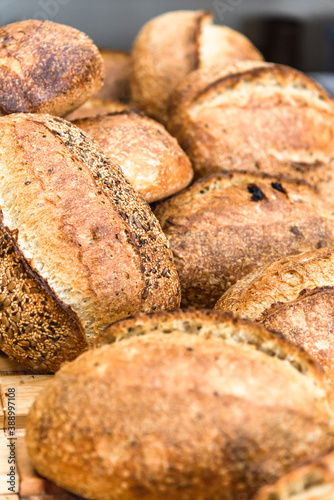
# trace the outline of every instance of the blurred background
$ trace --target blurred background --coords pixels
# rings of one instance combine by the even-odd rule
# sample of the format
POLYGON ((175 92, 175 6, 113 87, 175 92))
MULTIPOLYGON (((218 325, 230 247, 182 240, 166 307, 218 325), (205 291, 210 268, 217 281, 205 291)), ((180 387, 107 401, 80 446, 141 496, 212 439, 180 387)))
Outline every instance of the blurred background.
POLYGON ((194 9, 207 9, 214 12, 216 23, 226 25, 236 29, 247 35, 262 52, 267 60, 287 64, 313 75, 330 91, 334 94, 334 0, 0 0, 0 24, 2 25, 24 19, 47 19, 72 26, 87 33, 99 47, 108 47, 129 50, 135 37, 141 26, 151 18, 169 10, 194 9))

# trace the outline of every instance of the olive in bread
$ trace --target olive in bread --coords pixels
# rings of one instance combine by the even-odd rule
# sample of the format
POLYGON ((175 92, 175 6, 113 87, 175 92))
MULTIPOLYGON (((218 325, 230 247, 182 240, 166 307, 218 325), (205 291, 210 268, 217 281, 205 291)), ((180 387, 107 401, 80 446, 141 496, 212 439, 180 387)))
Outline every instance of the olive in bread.
POLYGON ((141 311, 177 308, 180 300, 178 279, 171 251, 167 247, 167 241, 149 206, 127 181, 118 166, 113 163, 83 131, 62 119, 40 114, 15 114, 0 118, 0 197, 1 213, 0 236, 1 243, 0 280, 0 349, 34 371, 56 371, 64 360, 72 359, 90 345, 97 334, 108 324, 141 311))
POLYGON ((243 170, 256 173, 261 172, 271 175, 279 175, 306 181, 313 186, 317 187, 322 194, 332 198, 334 179, 334 136, 333 131, 334 109, 334 101, 321 86, 309 77, 294 69, 283 65, 255 61, 239 62, 229 67, 203 68, 189 75, 172 94, 168 130, 176 137, 191 159, 197 178, 223 170, 243 170))
POLYGON ((191 72, 200 68, 210 67, 219 64, 226 66, 240 60, 262 60, 262 56, 247 38, 241 34, 227 27, 213 25, 213 18, 211 13, 207 11, 181 11, 165 13, 149 21, 140 31, 134 43, 132 52, 133 66, 131 78, 131 93, 133 103, 152 117, 166 123, 168 116, 169 97, 171 93, 184 78, 191 72))
POLYGON ((292 343, 303 348, 315 358, 323 367, 327 374, 330 384, 334 389, 334 248, 330 247, 290 256, 275 262, 270 265, 260 269, 240 280, 225 293, 216 304, 215 308, 224 311, 231 311, 241 316, 261 323, 269 329, 280 333, 292 343))
POLYGON ((1 82, 0 95, 0 115, 22 112, 27 113, 47 113, 59 116, 63 116, 80 105, 99 90, 103 82, 103 61, 98 49, 87 35, 71 27, 49 21, 27 20, 7 25, 0 28, 0 75, 1 82))
POLYGON ((193 178, 193 171, 190 161, 178 144, 176 139, 169 134, 161 124, 135 111, 126 110, 103 116, 88 119, 76 120, 74 123, 96 141, 109 157, 121 167, 124 174, 136 190, 150 203, 160 200, 174 194, 187 186, 193 178))
POLYGON ((111 326, 99 340, 101 347, 89 351, 71 363, 64 365, 36 400, 31 410, 26 430, 26 439, 29 455, 36 470, 57 484, 77 494, 96 500, 150 500, 161 498, 168 500, 236 500, 250 497, 263 485, 274 481, 300 464, 330 450, 334 443, 333 413, 328 403, 321 372, 306 355, 258 325, 217 311, 198 311, 192 310, 138 316, 111 326))
POLYGON ((181 283, 182 293, 182 305, 200 307, 213 307, 224 291, 240 279, 256 269, 286 256, 327 246, 334 244, 333 208, 325 203, 306 185, 253 174, 229 173, 221 173, 200 180, 188 188, 156 206, 155 213, 167 237, 174 256, 181 283))

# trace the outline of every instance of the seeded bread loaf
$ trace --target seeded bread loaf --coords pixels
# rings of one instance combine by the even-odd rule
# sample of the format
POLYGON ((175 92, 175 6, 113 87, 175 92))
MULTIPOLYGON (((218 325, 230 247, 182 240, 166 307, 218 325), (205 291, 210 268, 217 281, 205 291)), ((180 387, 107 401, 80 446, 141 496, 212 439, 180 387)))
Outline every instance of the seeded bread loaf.
POLYGON ((124 174, 133 186, 144 198, 149 203, 168 197, 186 187, 192 181, 193 173, 190 161, 178 144, 175 138, 171 136, 161 124, 134 111, 125 110, 105 116, 74 121, 74 123, 96 141, 109 157, 121 167, 124 174))
POLYGON ((284 476, 272 485, 263 487, 254 498, 253 500, 334 500, 334 456, 333 452, 307 465, 299 468, 284 476))
POLYGON ((148 311, 179 307, 179 284, 172 256, 158 222, 145 202, 124 177, 120 169, 80 129, 61 119, 45 115, 16 114, 0 119, 0 204, 2 209, 0 228, 1 247, 0 276, 1 289, 0 300, 0 349, 34 371, 56 371, 64 359, 72 359, 85 349, 104 326, 141 310, 148 311))
POLYGON ((279 332, 292 343, 303 348, 313 356, 325 368, 331 387, 334 388, 334 248, 330 247, 284 258, 241 279, 222 296, 214 308, 225 311, 232 311, 239 315, 264 324, 267 328, 279 332))
POLYGON ((182 192, 159 204, 155 212, 167 237, 174 256, 181 283, 183 305, 192 305, 200 308, 213 307, 224 291, 240 279, 256 269, 286 256, 334 244, 333 210, 317 196, 305 185, 252 174, 227 173, 214 175, 197 182, 182 192))
POLYGON ((225 26, 214 26, 211 12, 201 11, 176 11, 163 14, 151 20, 142 28, 135 41, 132 52, 133 66, 131 81, 131 90, 133 103, 154 118, 166 123, 168 115, 169 96, 179 83, 191 72, 199 68, 211 67, 217 64, 228 65, 240 60, 261 60, 262 56, 255 48, 248 39, 241 34, 225 26))
POLYGON ((220 67, 199 70, 189 75, 173 94, 171 101, 170 118, 168 128, 177 138, 192 160, 196 176, 200 177, 223 170, 245 170, 249 172, 263 172, 270 175, 280 175, 306 181, 319 189, 319 191, 333 200, 334 172, 334 137, 333 133, 334 101, 315 81, 295 69, 281 65, 262 62, 250 61, 236 64, 228 68, 220 67))
POLYGON ((73 28, 48 21, 29 20, 11 24, 0 28, 0 78, 2 82, 0 92, 0 115, 22 112, 27 113, 48 113, 53 115, 62 116, 79 106, 100 89, 103 81, 103 63, 102 58, 97 48, 85 34, 73 28))
POLYGON ((321 375, 304 353, 283 342, 260 326, 219 312, 180 311, 153 315, 143 315, 115 325, 105 332, 102 342, 113 343, 90 351, 63 367, 35 402, 30 414, 26 432, 27 445, 32 462, 39 473, 73 492, 95 500, 152 500, 158 498, 169 500, 234 500, 251 497, 262 485, 275 480, 301 463, 329 450, 334 444, 333 414, 327 400, 321 375))

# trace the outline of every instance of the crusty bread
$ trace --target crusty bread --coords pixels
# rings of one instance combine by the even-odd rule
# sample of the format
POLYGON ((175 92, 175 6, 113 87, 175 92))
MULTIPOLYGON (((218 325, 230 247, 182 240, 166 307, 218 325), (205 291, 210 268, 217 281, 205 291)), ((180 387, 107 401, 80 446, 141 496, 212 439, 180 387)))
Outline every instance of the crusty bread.
POLYGON ((156 208, 155 212, 167 237, 174 256, 181 283, 183 305, 192 305, 200 308, 213 307, 224 291, 241 278, 258 268, 286 256, 334 244, 333 209, 328 206, 305 185, 252 174, 227 173, 213 175, 197 182, 182 192, 163 202, 156 208))
POLYGON ((321 192, 333 198, 334 174, 334 136, 333 131, 334 101, 315 81, 296 70, 282 65, 251 61, 238 63, 228 68, 220 67, 199 70, 189 75, 173 93, 168 128, 177 138, 192 160, 196 176, 200 177, 223 170, 245 170, 249 172, 263 172, 270 175, 283 175, 291 178, 302 179, 317 187, 321 192))
POLYGON ((224 311, 232 311, 241 316, 263 323, 267 328, 279 332, 292 343, 302 347, 308 352, 325 368, 330 384, 334 388, 334 247, 321 249, 284 258, 243 278, 227 291, 216 304, 215 308, 224 311))
POLYGON ((186 187, 191 181, 193 177, 193 171, 190 161, 178 144, 175 138, 171 136, 161 124, 134 111, 127 110, 100 117, 80 120, 76 120, 74 123, 96 141, 109 157, 122 168, 124 174, 133 186, 144 198, 149 203, 168 197, 186 187))
POLYGON ((110 99, 116 101, 129 102, 130 98, 130 86, 131 64, 131 57, 129 53, 111 49, 99 49, 102 56, 104 65, 104 82, 103 86, 96 97, 106 100, 110 99))
POLYGON ((85 34, 71 27, 58 24, 48 21, 29 20, 11 24, 0 28, 0 76, 1 80, 0 99, 0 115, 22 112, 29 113, 48 113, 53 115, 62 116, 79 106, 100 89, 103 81, 103 63, 102 58, 97 48, 85 34))
POLYGON ((330 453, 309 464, 295 470, 279 479, 275 484, 263 487, 254 498, 253 500, 334 500, 334 453, 330 453))
POLYGON ((37 398, 30 413, 26 432, 27 446, 32 462, 39 473, 73 492, 95 500, 150 500, 161 498, 168 500, 234 500, 251 497, 262 485, 274 481, 292 468, 329 450, 334 444, 333 414, 326 398, 326 390, 320 373, 307 356, 258 325, 215 311, 181 311, 142 316, 112 326, 103 341, 113 343, 88 352, 61 368, 44 392, 37 398))
POLYGON ((148 311, 179 307, 179 283, 172 256, 158 222, 147 204, 124 177, 119 167, 110 160, 84 132, 64 120, 46 115, 18 114, 0 118, 0 204, 2 209, 0 278, 2 287, 0 297, 1 314, 0 329, 2 350, 33 370, 45 371, 58 369, 62 361, 79 354, 102 328, 111 322, 132 315, 141 310, 148 311))
POLYGON ((101 99, 97 97, 93 97, 88 100, 81 106, 66 116, 66 120, 71 121, 84 118, 89 118, 106 115, 106 114, 118 112, 131 109, 129 105, 121 102, 108 99, 101 99))
POLYGON ((220 26, 212 26, 212 13, 204 11, 176 11, 163 14, 151 20, 142 28, 135 41, 132 52, 133 66, 131 81, 131 91, 134 104, 159 121, 166 123, 168 115, 169 96, 179 83, 191 72, 197 69, 218 64, 227 65, 240 60, 250 59, 261 60, 262 56, 255 48, 248 39, 241 34, 229 28, 220 26))

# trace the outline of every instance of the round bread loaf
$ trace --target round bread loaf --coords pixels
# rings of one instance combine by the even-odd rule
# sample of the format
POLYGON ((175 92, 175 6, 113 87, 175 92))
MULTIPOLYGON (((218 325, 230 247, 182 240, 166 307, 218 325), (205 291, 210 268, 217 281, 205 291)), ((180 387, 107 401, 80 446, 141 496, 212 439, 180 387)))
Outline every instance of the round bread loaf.
POLYGON ((175 309, 179 304, 179 283, 172 256, 158 222, 147 204, 124 177, 119 167, 112 162, 84 132, 64 120, 46 115, 18 114, 0 118, 0 200, 1 210, 0 233, 0 315, 0 348, 25 366, 37 371, 56 371, 64 359, 72 359, 85 349, 106 325, 140 311, 148 312, 166 308, 175 309))
POLYGON ((191 181, 193 177, 193 171, 190 161, 178 144, 175 138, 170 135, 161 124, 134 111, 127 110, 99 117, 75 121, 76 125, 87 133, 90 137, 96 141, 109 157, 121 167, 124 174, 133 186, 144 198, 149 203, 165 198, 185 188, 191 181))
POLYGON ((62 116, 79 106, 100 89, 103 81, 103 63, 102 58, 97 48, 85 34, 71 27, 58 24, 48 21, 29 20, 11 24, 0 28, 0 78, 2 83, 0 90, 0 115, 22 112, 27 113, 48 113, 53 115, 62 116))
POLYGON ((131 109, 129 105, 121 102, 108 99, 102 99, 97 97, 93 97, 88 100, 81 106, 66 116, 66 120, 71 121, 84 118, 89 118, 106 115, 106 114, 118 112, 131 109))
POLYGON ((262 323, 269 329, 279 332, 292 343, 302 347, 308 352, 324 367, 331 385, 334 389, 334 247, 321 249, 284 258, 264 268, 260 269, 240 280, 226 292, 216 304, 215 308, 224 311, 232 311, 239 315, 262 323))
POLYGON ((272 485, 263 487, 254 498, 253 500, 334 500, 334 454, 330 453, 309 464, 299 468, 284 476, 272 485))
POLYGON ((103 59, 104 67, 104 82, 103 86, 96 96, 104 100, 112 100, 126 102, 130 101, 130 85, 131 63, 131 57, 128 53, 116 50, 108 49, 100 49, 100 52, 103 59))
POLYGON ((33 465, 40 474, 73 492, 95 500, 150 500, 161 498, 168 500, 234 500, 251 497, 262 485, 275 480, 298 465, 329 450, 334 444, 333 414, 327 400, 322 377, 307 356, 258 325, 215 311, 181 311, 172 313, 145 315, 117 324, 107 330, 101 342, 112 343, 85 353, 73 362, 62 367, 32 407, 26 431, 27 446, 33 465))
POLYGON ((166 123, 168 115, 169 96, 179 83, 191 72, 197 69, 220 64, 226 66, 240 60, 262 60, 262 56, 255 48, 248 39, 241 34, 225 26, 212 26, 212 13, 203 11, 176 11, 163 14, 151 20, 142 28, 135 41, 132 52, 133 66, 131 81, 131 91, 134 104, 159 121, 166 123))
POLYGON ((327 246, 334 244, 333 209, 326 204, 309 188, 303 184, 279 180, 255 174, 221 173, 198 181, 190 187, 160 204, 155 211, 172 249, 181 284, 183 305, 192 305, 200 308, 213 307, 224 291, 240 279, 256 269, 286 256, 327 246))
POLYGON ((229 67, 205 68, 191 74, 185 79, 173 94, 171 101, 170 117, 168 128, 177 138, 190 157, 197 177, 201 177, 222 170, 245 170, 249 172, 262 172, 272 175, 279 175, 304 180, 317 187, 320 192, 333 199, 334 173, 334 136, 333 131, 334 109, 334 101, 315 81, 296 70, 286 66, 261 62, 250 61, 239 63, 229 67))

